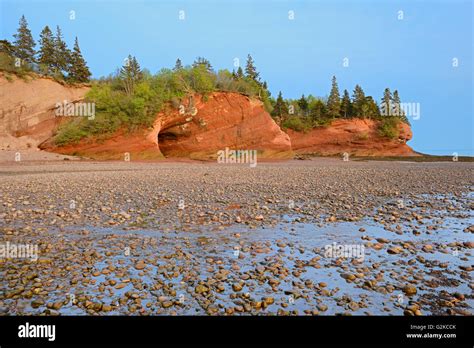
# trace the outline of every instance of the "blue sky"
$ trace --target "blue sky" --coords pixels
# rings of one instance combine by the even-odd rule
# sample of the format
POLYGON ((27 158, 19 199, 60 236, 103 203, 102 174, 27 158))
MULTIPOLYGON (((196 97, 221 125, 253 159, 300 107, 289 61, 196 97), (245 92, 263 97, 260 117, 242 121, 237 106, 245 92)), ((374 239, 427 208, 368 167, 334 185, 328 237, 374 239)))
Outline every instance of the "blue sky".
POLYGON ((398 89, 402 102, 419 103, 421 114, 418 120, 411 120, 414 137, 409 144, 417 151, 433 154, 447 154, 474 155, 473 86, 473 8, 472 0, 402 0, 356 0, 350 1, 324 0, 300 1, 294 0, 226 1, 222 0, 140 1, 125 0, 81 1, 44 1, 0 0, 0 38, 11 39, 17 28, 20 16, 24 13, 36 40, 45 25, 61 27, 66 40, 71 47, 76 35, 94 77, 108 75, 121 65, 129 53, 135 55, 143 67, 155 72, 164 67, 172 67, 178 57, 186 64, 190 64, 198 55, 208 58, 216 69, 232 69, 236 57, 244 65, 248 52, 252 55, 261 74, 274 96, 281 90, 286 98, 297 98, 304 94, 326 96, 329 92, 332 74, 337 76, 340 90, 346 88, 351 92, 357 82, 379 102, 384 88, 398 89), (349 66, 343 67, 344 58, 348 58, 349 66), (180 11, 184 11, 185 19, 179 19, 180 11), (458 67, 453 67, 453 58, 458 60, 458 67), (71 11, 75 11, 75 20, 70 19, 71 11), (293 11, 294 19, 289 19, 289 11, 293 11))

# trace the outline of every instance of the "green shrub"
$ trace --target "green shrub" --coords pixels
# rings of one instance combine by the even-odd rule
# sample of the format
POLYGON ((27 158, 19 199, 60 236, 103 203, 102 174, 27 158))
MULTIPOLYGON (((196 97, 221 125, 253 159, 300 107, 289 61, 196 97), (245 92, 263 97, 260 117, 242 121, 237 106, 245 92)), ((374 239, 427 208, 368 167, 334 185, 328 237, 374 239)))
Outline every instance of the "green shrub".
POLYGON ((214 91, 215 89, 215 82, 216 78, 215 75, 209 72, 204 65, 199 65, 191 69, 190 80, 192 89, 196 92, 205 95, 214 91))
POLYGON ((11 72, 15 72, 19 69, 16 68, 14 62, 15 64, 14 58, 6 54, 7 53, 0 52, 0 69, 4 71, 11 72))
POLYGON ((330 125, 334 119, 334 118, 325 116, 327 117, 315 118, 314 120, 313 118, 312 125, 313 128, 318 127, 326 127, 330 125))
POLYGON ((54 138, 55 144, 61 146, 69 144, 73 144, 76 143, 86 136, 87 136, 87 132, 81 128, 78 124, 83 121, 79 119, 75 119, 67 123, 59 128, 58 133, 54 138))
POLYGON ((291 129, 295 131, 301 132, 309 130, 311 126, 308 122, 304 120, 300 117, 295 115, 296 116, 291 116, 286 119, 282 122, 282 127, 285 128, 291 129))
POLYGON ((380 136, 387 138, 394 139, 398 138, 399 135, 398 124, 401 120, 397 117, 384 117, 380 123, 378 128, 378 132, 380 136))
POLYGON ((75 142, 86 137, 103 137, 114 132, 120 128, 131 132, 140 128, 152 126, 157 113, 168 103, 177 109, 185 97, 195 93, 200 93, 205 101, 209 94, 216 90, 242 93, 251 96, 259 96, 267 110, 271 108, 268 92, 253 80, 246 78, 235 79, 229 71, 221 70, 217 74, 207 69, 202 64, 194 67, 188 67, 177 70, 163 69, 154 75, 145 72, 142 79, 135 85, 131 95, 126 94, 118 71, 93 83, 91 89, 86 96, 86 101, 95 103, 95 120, 83 119, 75 119, 59 129, 55 139, 56 145, 64 145, 70 142, 75 142))
POLYGON ((32 71, 32 68, 27 64, 23 64, 19 67, 15 67, 15 59, 11 56, 3 52, 0 52, 0 71, 4 71, 4 72, 13 74, 20 78, 25 79, 29 76, 32 71))

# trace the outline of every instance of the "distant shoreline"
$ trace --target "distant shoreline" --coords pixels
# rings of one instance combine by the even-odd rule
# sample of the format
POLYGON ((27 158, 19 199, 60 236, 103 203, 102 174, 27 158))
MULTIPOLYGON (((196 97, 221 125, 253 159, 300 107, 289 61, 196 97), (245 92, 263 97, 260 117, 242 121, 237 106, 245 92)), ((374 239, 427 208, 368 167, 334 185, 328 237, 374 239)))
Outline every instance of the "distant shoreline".
MULTIPOLYGON (((19 164, 25 163, 37 164, 53 162, 59 162, 64 163, 69 161, 78 162, 115 163, 124 161, 112 160, 100 160, 64 155, 56 153, 32 149, 27 149, 23 150, 0 150, 0 165, 19 164), (23 156, 19 162, 15 162, 15 153, 19 152, 23 156)), ((395 156, 350 156, 349 161, 354 161, 358 162, 371 161, 409 162, 454 162, 452 156, 444 155, 431 155, 419 153, 419 156, 409 156, 405 157, 395 156)), ((259 163, 276 163, 296 161, 315 160, 341 160, 341 156, 326 156, 315 154, 295 154, 294 158, 290 159, 273 158, 265 158, 259 159, 259 163)), ((217 161, 212 159, 207 160, 203 159, 194 159, 175 157, 156 160, 132 160, 133 163, 193 163, 197 164, 202 163, 212 163, 217 161)), ((458 162, 474 162, 474 156, 458 156, 458 162)))

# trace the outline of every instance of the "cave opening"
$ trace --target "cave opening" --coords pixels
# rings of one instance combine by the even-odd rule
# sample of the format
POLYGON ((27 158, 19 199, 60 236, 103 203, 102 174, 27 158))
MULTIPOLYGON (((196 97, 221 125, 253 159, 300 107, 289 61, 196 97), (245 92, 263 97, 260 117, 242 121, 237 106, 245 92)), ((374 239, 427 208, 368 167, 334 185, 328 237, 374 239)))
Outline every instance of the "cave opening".
POLYGON ((162 154, 166 157, 170 156, 170 152, 174 149, 174 145, 178 140, 178 135, 170 129, 164 129, 159 132, 157 137, 158 145, 162 154))

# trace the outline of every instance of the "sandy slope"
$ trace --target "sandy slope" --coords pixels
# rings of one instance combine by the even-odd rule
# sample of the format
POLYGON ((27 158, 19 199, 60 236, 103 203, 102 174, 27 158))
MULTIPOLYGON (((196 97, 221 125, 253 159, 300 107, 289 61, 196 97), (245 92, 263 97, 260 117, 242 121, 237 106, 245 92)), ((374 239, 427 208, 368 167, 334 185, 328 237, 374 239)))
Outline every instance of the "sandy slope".
POLYGON ((28 77, 24 79, 11 75, 8 80, 0 71, 0 149, 19 149, 36 148, 38 144, 51 137, 55 128, 61 121, 61 117, 56 117, 55 112, 55 107, 56 103, 62 103, 66 100, 69 102, 75 102, 81 100, 89 89, 87 86, 79 86, 75 87, 63 85, 49 78, 28 77))

